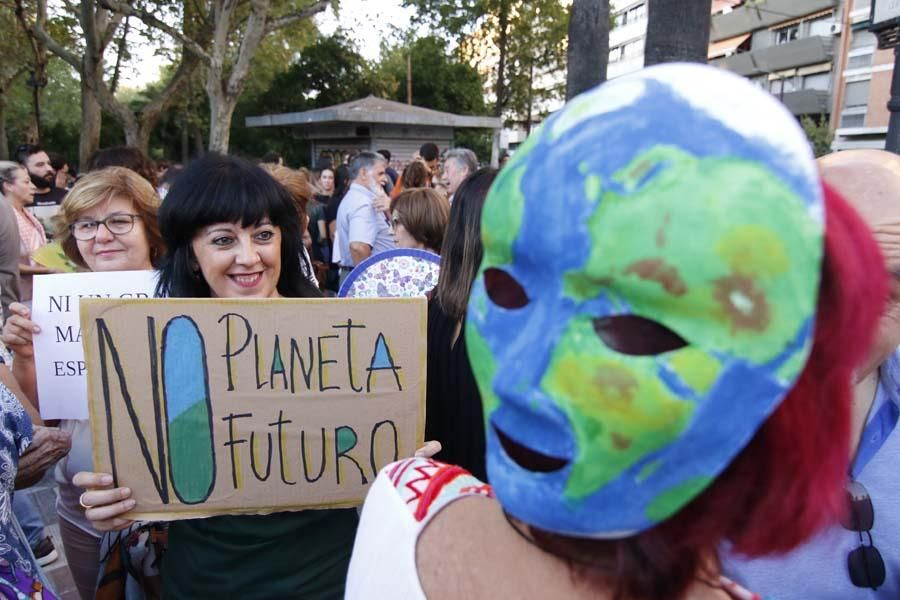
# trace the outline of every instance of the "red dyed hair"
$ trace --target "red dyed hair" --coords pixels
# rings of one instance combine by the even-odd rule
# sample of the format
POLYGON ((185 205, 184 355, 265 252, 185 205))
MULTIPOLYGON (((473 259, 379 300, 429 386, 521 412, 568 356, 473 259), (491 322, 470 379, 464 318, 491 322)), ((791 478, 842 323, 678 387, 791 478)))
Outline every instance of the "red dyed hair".
POLYGON ((614 590, 615 598, 668 599, 681 597, 725 539, 731 541, 735 552, 754 556, 787 551, 803 543, 822 527, 833 522, 841 509, 849 458, 850 413, 853 373, 868 351, 887 297, 887 274, 878 247, 864 222, 835 190, 825 185, 826 226, 822 272, 813 345, 810 357, 795 386, 746 447, 710 487, 672 517, 656 527, 631 538, 612 541, 576 540, 531 529, 536 540, 549 551, 565 556, 588 557, 599 569, 571 565, 578 573, 614 590))

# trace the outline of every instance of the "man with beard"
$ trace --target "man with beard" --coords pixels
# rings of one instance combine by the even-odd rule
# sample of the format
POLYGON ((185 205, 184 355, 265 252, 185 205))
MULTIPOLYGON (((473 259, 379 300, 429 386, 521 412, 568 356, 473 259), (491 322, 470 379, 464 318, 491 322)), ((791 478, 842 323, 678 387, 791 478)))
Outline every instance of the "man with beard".
POLYGON ((341 202, 337 212, 337 221, 335 246, 336 260, 340 266, 341 282, 359 262, 371 256, 395 247, 388 219, 383 212, 373 205, 378 198, 386 198, 382 187, 386 178, 385 170, 388 163, 382 155, 371 152, 362 152, 350 163, 351 186, 341 202))
POLYGON ((48 153, 41 146, 29 144, 24 144, 16 148, 16 158, 19 163, 26 167, 32 181, 37 189, 34 196, 34 207, 49 206, 58 206, 67 193, 66 189, 56 188, 55 183, 55 171, 52 167, 48 153))

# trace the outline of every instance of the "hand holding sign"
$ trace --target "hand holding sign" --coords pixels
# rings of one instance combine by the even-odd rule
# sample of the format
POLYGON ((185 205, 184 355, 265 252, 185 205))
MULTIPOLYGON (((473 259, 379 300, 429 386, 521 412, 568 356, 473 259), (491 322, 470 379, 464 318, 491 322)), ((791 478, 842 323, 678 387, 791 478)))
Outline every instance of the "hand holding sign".
POLYGON ((120 516, 133 509, 136 503, 131 497, 131 489, 123 487, 113 488, 113 476, 105 473, 79 472, 73 477, 73 483, 77 486, 87 490, 81 495, 80 504, 85 510, 85 516, 98 531, 119 531, 132 525, 134 521, 120 516))
POLYGON ((10 335, 18 355, 33 356, 33 368, 40 397, 41 416, 46 419, 86 419, 88 415, 85 378, 85 365, 79 320, 79 299, 83 297, 114 298, 152 297, 155 284, 155 271, 139 271, 96 272, 49 275, 36 277, 34 283, 34 296, 31 313, 24 309, 11 319, 10 335))
POLYGON ((89 388, 96 469, 111 474, 111 484, 101 483, 103 474, 85 474, 75 482, 88 487, 128 486, 86 492, 82 501, 92 509, 87 517, 101 521, 100 527, 120 527, 129 497, 134 500, 132 518, 167 520, 229 514, 353 506, 360 503, 382 465, 417 451, 435 453, 437 445, 421 445, 424 422, 426 304, 424 298, 411 299, 321 300, 280 299, 250 300, 82 300, 81 313, 89 388))
POLYGON ((20 303, 12 303, 9 307, 10 315, 3 325, 2 341, 8 348, 14 352, 17 358, 23 358, 32 359, 34 354, 33 343, 33 334, 41 333, 40 327, 31 320, 31 312, 28 307, 20 303))

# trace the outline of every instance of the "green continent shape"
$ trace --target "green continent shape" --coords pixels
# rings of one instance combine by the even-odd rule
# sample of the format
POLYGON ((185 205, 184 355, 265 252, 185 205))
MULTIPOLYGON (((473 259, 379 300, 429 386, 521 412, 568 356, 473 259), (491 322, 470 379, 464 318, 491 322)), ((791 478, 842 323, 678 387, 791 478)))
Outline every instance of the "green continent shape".
POLYGON ((661 522, 676 512, 707 487, 714 479, 710 477, 695 477, 662 493, 649 504, 646 509, 646 515, 649 520, 655 523, 661 522))
POLYGON ((498 408, 500 403, 491 386, 497 369, 495 359, 487 343, 473 324, 467 322, 465 334, 466 346, 470 364, 481 395, 484 417, 486 426, 491 413, 498 408))
MULTIPOLYGON (((822 252, 822 226, 810 213, 800 197, 758 163, 732 158, 697 158, 675 147, 659 146, 639 156, 612 177, 624 192, 608 187, 600 191, 600 202, 588 222, 593 247, 583 267, 564 274, 564 292, 576 301, 586 301, 604 292, 627 303, 635 314, 661 322, 693 344, 762 364, 778 356, 796 335, 803 323, 814 315, 822 252), (653 168, 660 169, 647 180, 646 176, 653 168)), ((790 380, 801 370, 808 348, 780 374, 790 380)))
MULTIPOLYGON (((482 214, 481 231, 484 249, 483 265, 502 265, 512 263, 513 245, 519 234, 524 212, 525 197, 521 189, 521 181, 526 171, 526 166, 508 165, 498 175, 487 196, 482 214)), ((523 151, 519 150, 516 154, 517 157, 523 151)))
POLYGON ((181 499, 189 504, 203 501, 209 491, 213 476, 215 459, 213 455, 208 408, 206 402, 201 400, 195 403, 169 423, 168 436, 169 457, 173 483, 181 499))
POLYGON ((566 485, 566 497, 576 500, 587 496, 614 479, 642 458, 675 440, 685 429, 693 413, 694 404, 673 395, 658 376, 658 368, 653 357, 635 357, 618 355, 607 348, 595 334, 590 317, 578 317, 571 322, 555 349, 548 369, 541 381, 541 387, 568 417, 575 437, 577 451, 570 477, 566 485))

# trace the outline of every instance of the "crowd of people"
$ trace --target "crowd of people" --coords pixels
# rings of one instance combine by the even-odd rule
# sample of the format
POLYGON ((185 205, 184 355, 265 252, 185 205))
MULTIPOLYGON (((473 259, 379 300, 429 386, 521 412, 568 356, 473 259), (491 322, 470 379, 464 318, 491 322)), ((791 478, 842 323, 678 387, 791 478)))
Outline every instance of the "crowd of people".
POLYGON ((577 98, 547 120, 500 170, 483 165, 471 150, 425 144, 403 165, 387 150, 321 158, 313 168, 289 168, 275 151, 253 161, 229 155, 205 154, 184 166, 151 160, 132 147, 105 148, 80 175, 36 144, 17 147, 16 162, 0 162, 0 296, 3 312, 0 363, 0 598, 55 598, 42 567, 56 559, 60 542, 81 599, 96 598, 426 598, 793 599, 900 598, 900 480, 894 467, 900 455, 900 157, 879 150, 847 151, 815 160, 799 126, 774 98, 736 76, 701 66, 665 65, 610 82, 577 98), (55 270, 41 263, 39 250, 52 241, 80 272, 157 271, 159 298, 313 298, 333 296, 354 268, 373 256, 400 247, 438 254, 440 277, 428 296, 425 444, 419 452, 382 468, 362 507, 145 522, 131 521, 132 491, 94 467, 89 420, 41 421, 34 342, 43 325, 32 314, 32 278, 55 270), (48 536, 28 490, 50 470, 57 486, 60 541, 48 536), (753 106, 757 119, 750 129, 735 106, 753 106))

